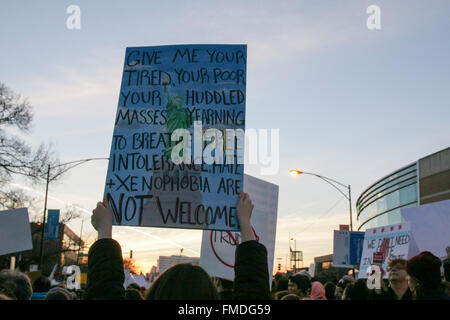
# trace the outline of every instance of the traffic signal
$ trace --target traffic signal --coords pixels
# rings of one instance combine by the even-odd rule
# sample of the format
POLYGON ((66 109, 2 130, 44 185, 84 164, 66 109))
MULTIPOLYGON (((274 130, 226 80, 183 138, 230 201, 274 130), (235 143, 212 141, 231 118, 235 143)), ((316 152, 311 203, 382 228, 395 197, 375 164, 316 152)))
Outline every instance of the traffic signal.
POLYGON ((282 270, 281 269, 281 264, 278 264, 278 271, 282 270))

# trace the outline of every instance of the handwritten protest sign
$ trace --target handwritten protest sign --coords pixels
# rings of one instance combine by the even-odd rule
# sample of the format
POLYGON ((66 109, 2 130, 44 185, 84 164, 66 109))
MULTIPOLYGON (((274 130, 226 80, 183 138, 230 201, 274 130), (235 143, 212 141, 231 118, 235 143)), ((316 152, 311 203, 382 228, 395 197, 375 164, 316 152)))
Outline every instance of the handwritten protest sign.
POLYGON ((404 209, 402 209, 401 213, 404 220, 411 223, 411 229, 414 236, 414 241, 419 251, 429 251, 442 259, 447 258, 446 248, 450 246, 450 200, 442 201, 404 209))
POLYGON ((333 267, 353 268, 355 266, 360 264, 361 257, 363 246, 364 236, 364 232, 349 231, 343 230, 334 230, 334 240, 333 244, 334 248, 333 253, 333 267))
MULTIPOLYGON (((245 174, 244 181, 244 191, 248 193, 254 205, 254 207, 251 219, 251 223, 260 242, 266 246, 268 254, 268 262, 269 272, 273 270, 276 226, 278 202, 278 186, 251 176, 245 174)), ((239 232, 210 231, 203 231, 202 243, 200 261, 200 266, 204 268, 210 276, 218 277, 230 280, 234 280, 234 267, 236 246, 240 243, 241 238, 239 232)))
MULTIPOLYGON (((409 223, 404 223, 400 224, 392 225, 387 226, 367 229, 365 232, 361 262, 359 270, 359 278, 368 278, 368 269, 372 264, 381 265, 386 272, 389 261, 399 258, 407 260, 412 255, 417 253, 417 249, 412 241, 411 228, 409 223)), ((388 277, 386 273, 384 277, 388 277)))
POLYGON ((33 248, 31 237, 31 232, 27 207, 26 208, 15 209, 3 211, 0 211, 0 256, 2 255, 25 251, 29 250, 33 248))
POLYGON ((124 68, 104 193, 114 213, 114 224, 179 228, 226 230, 239 230, 236 212, 239 192, 243 189, 243 160, 245 140, 246 45, 175 45, 150 47, 131 47, 126 49, 124 68))

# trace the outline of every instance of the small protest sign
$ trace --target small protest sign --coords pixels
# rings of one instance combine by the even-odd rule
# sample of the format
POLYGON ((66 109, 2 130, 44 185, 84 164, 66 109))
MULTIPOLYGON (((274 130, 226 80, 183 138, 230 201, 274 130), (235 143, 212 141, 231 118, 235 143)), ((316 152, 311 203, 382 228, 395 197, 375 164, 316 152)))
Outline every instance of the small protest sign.
MULTIPOLYGON (((260 179, 245 174, 244 181, 244 191, 248 193, 254 205, 251 221, 254 231, 258 238, 259 242, 265 245, 268 253, 268 262, 269 272, 271 273, 273 269, 276 227, 278 202, 278 186, 260 179)), ((210 276, 217 277, 234 281, 234 273, 235 251, 237 246, 240 242, 240 232, 211 231, 203 231, 202 243, 200 261, 200 266, 204 268, 210 276)))
MULTIPOLYGON (((389 261, 399 258, 407 260, 413 254, 417 253, 417 250, 412 240, 411 229, 409 223, 399 224, 367 229, 365 232, 361 262, 359 270, 359 278, 366 278, 370 275, 366 274, 372 265, 380 265, 386 272, 389 261)), ((384 277, 388 277, 386 273, 384 277)))
POLYGON ((28 212, 27 208, 21 208, 19 209, 13 209, 4 211, 0 211, 0 255, 10 254, 29 250, 33 248, 31 234, 28 212))
POLYGON ((104 193, 114 213, 114 225, 123 225, 222 230, 239 230, 236 214, 239 193, 243 188, 244 167, 243 162, 245 139, 246 45, 172 45, 149 47, 130 47, 126 49, 124 68, 104 193))

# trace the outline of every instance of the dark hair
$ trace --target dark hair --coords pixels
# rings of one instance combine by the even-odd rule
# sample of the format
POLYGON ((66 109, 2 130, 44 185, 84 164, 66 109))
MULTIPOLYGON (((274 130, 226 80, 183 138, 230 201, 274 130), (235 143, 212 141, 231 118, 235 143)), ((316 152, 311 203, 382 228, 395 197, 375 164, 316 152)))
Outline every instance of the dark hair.
POLYGON ((389 262, 388 267, 390 268, 394 267, 394 266, 399 264, 402 265, 402 266, 405 270, 406 268, 407 261, 403 259, 397 258, 399 259, 394 259, 389 262))
POLYGON ((339 280, 336 286, 345 290, 345 288, 346 288, 348 284, 352 283, 352 281, 347 278, 343 278, 339 280))
POLYGON ((285 277, 281 277, 276 283, 276 291, 280 291, 287 290, 288 288, 288 284, 289 280, 285 277))
POLYGON ((44 276, 40 276, 34 280, 33 285, 33 292, 47 292, 50 290, 51 286, 50 280, 46 277, 44 276))
POLYGON ((67 289, 59 287, 55 287, 51 289, 50 289, 45 298, 45 300, 72 300, 71 294, 67 289))
POLYGON ((448 259, 443 262, 444 274, 445 280, 448 282, 450 282, 450 259, 448 259))
POLYGON ((296 274, 296 275, 289 277, 289 280, 297 285, 298 289, 300 289, 303 295, 308 296, 311 289, 311 285, 312 285, 311 281, 308 276, 307 276, 303 274, 296 274))
POLYGON ((128 287, 125 292, 125 300, 144 300, 144 298, 140 290, 136 290, 138 289, 128 287))
POLYGON ((368 300, 369 294, 370 293, 368 287, 367 289, 366 280, 362 279, 360 279, 355 282, 349 283, 346 287, 344 291, 344 299, 347 300, 368 300))
POLYGON ((147 300, 219 300, 219 295, 215 286, 211 279, 204 269, 190 263, 184 263, 172 266, 162 274, 159 277, 151 287, 146 297, 147 300))
POLYGON ((425 251, 411 258, 407 261, 406 270, 409 276, 413 278, 418 284, 418 285, 413 293, 413 298, 417 300, 428 299, 438 294, 438 292, 443 290, 441 283, 441 260, 430 252, 425 251))
POLYGON ((335 293, 336 286, 333 282, 329 281, 327 282, 326 282, 324 286, 325 290, 325 295, 327 300, 336 300, 335 293))
POLYGON ((294 294, 286 294, 288 295, 284 295, 280 300, 301 300, 301 299, 298 295, 294 294))
POLYGON ((4 291, 10 291, 14 295, 17 300, 30 300, 32 293, 32 288, 30 280, 26 274, 20 272, 8 270, 2 270, 0 273, 0 288, 7 289, 4 291))
POLYGON ((134 289, 140 291, 141 291, 141 287, 136 283, 132 282, 134 283, 132 283, 127 286, 127 290, 130 289, 134 289))
POLYGON ((441 265, 441 260, 430 252, 425 251, 409 259, 406 266, 408 274, 418 281, 422 287, 438 287, 441 282, 441 273, 440 269, 441 265))

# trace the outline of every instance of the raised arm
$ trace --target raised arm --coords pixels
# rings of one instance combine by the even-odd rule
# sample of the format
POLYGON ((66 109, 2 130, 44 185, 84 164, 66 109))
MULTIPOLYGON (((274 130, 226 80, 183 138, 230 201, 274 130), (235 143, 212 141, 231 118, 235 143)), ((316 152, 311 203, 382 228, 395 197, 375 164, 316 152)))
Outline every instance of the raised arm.
POLYGON ((254 206, 248 194, 241 192, 237 209, 241 232, 241 239, 242 241, 236 250, 235 265, 235 276, 233 298, 241 300, 270 299, 270 282, 267 257, 267 251, 264 245, 257 241, 250 222, 251 217, 254 206))
POLYGON ((98 232, 98 240, 91 246, 88 256, 88 268, 87 285, 86 287, 88 300, 111 300, 124 299, 124 290, 123 285, 125 277, 124 272, 121 248, 117 241, 112 239, 112 230, 113 214, 106 200, 103 202, 98 202, 91 218, 91 222, 93 226, 98 232))

